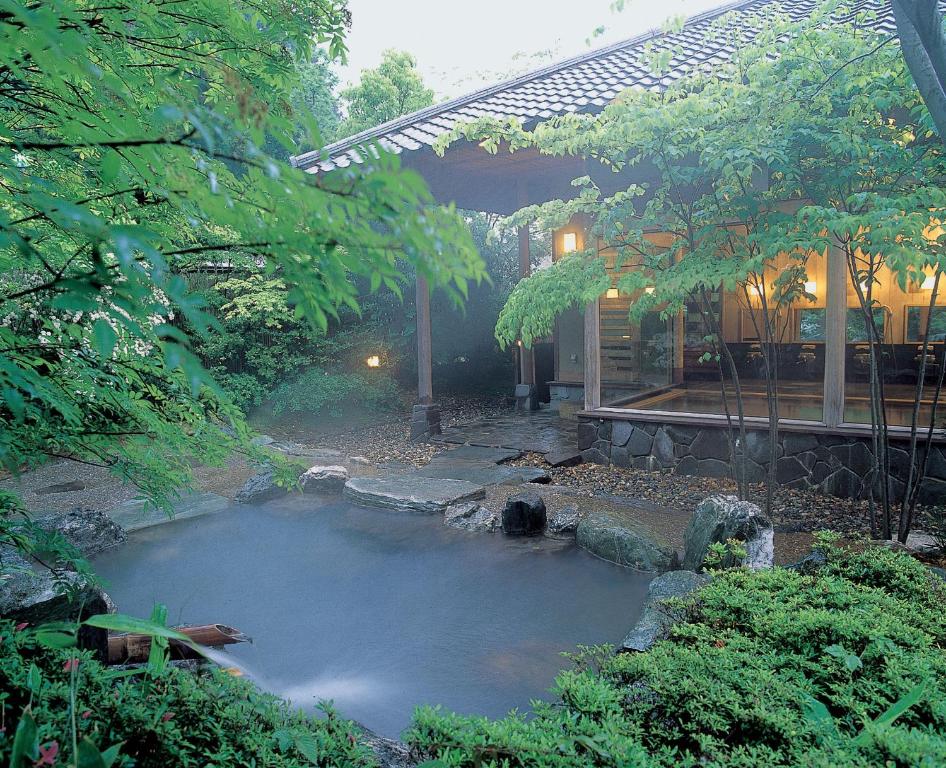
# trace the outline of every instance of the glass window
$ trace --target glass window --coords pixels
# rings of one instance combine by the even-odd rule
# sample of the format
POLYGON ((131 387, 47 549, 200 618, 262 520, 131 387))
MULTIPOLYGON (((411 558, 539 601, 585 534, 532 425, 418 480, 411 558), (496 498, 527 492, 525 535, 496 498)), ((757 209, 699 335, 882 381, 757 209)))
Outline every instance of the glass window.
MULTIPOLYGON (((946 325, 946 303, 943 296, 938 296, 931 316, 929 310, 930 291, 917 284, 909 285, 903 291, 885 266, 880 266, 871 287, 871 298, 878 305, 872 310, 882 341, 874 348, 874 362, 883 385, 887 424, 907 427, 912 423, 923 351, 923 339, 928 318, 930 322, 930 345, 927 350, 918 426, 925 427, 929 423, 932 401, 943 360, 946 325)), ((871 345, 863 312, 857 305, 852 283, 848 291, 847 340, 845 355, 845 399, 844 420, 853 423, 871 423, 871 345)))
MULTIPOLYGON (((805 295, 792 302, 770 300, 768 317, 763 310, 761 297, 752 292, 715 289, 690 297, 677 321, 681 327, 675 332, 669 322, 646 317, 639 328, 622 330, 625 341, 641 341, 639 362, 640 380, 648 384, 620 400, 615 392, 611 404, 641 410, 704 414, 737 414, 735 381, 738 377, 745 415, 767 418, 768 408, 765 350, 771 348, 770 370, 777 368, 780 418, 821 421, 823 414, 825 311, 824 307, 825 267, 822 257, 811 256, 806 266, 805 295), (735 375, 722 352, 723 343, 732 357, 735 375)), ((764 275, 766 286, 772 286, 775 276, 791 264, 786 256, 764 275)), ((602 349, 602 402, 606 404, 605 363, 602 349)), ((604 309, 602 315, 602 345, 605 341, 604 309)), ((608 334, 608 344, 614 343, 618 333, 608 334)))

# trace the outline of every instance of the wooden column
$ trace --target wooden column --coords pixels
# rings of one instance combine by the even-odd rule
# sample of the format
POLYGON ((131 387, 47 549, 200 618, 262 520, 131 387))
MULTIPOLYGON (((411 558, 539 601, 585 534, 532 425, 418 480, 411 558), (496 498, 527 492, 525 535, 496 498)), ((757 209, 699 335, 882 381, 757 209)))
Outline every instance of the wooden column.
POLYGON ((425 277, 418 274, 416 281, 416 326, 417 348, 418 390, 418 403, 424 405, 432 403, 432 344, 429 288, 425 277))
MULTIPOLYGON (((528 227, 518 227, 518 249, 520 278, 525 278, 531 276, 530 244, 529 231, 528 227)), ((534 355, 533 350, 520 345, 519 351, 520 369, 520 383, 533 386, 535 382, 534 355)))
POLYGON ((826 293, 824 403, 823 419, 828 426, 836 426, 844 421, 844 396, 847 296, 848 274, 845 254, 839 248, 830 247, 827 254, 827 282, 826 293))
POLYGON ((600 335, 599 302, 595 300, 587 305, 584 312, 584 403, 586 411, 600 407, 600 335))

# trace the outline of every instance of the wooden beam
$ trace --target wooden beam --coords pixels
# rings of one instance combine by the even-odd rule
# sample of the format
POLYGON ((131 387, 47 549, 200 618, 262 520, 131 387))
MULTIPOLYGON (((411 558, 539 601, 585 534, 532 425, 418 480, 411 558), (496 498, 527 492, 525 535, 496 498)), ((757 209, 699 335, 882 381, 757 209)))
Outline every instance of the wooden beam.
POLYGON ((418 391, 418 404, 429 404, 433 402, 432 391, 432 343, 430 309, 429 288, 426 279, 418 274, 416 281, 416 325, 417 347, 418 391))
POLYGON ((595 300, 587 305, 584 312, 584 403, 586 411, 600 407, 600 336, 599 301, 595 300))
POLYGON ((844 395, 848 272, 845 254, 839 248, 830 247, 827 256, 827 274, 825 328, 824 419, 826 426, 836 426, 844 422, 844 395))

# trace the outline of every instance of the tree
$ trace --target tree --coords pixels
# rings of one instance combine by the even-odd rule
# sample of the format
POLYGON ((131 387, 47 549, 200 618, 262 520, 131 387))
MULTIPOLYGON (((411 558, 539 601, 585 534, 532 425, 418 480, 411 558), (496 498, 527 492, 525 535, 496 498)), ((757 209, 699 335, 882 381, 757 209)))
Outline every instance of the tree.
POLYGON ((405 263, 459 299, 484 272, 463 221, 453 212, 435 205, 420 178, 400 169, 396 158, 382 153, 369 165, 314 177, 292 168, 263 149, 270 140, 291 151, 302 126, 309 144, 320 144, 315 121, 290 109, 301 62, 312 62, 312 43, 327 45, 330 57, 343 55, 347 10, 340 0, 260 3, 223 0, 122 0, 104 5, 79 0, 52 0, 42 3, 0 0, 0 427, 0 462, 11 472, 52 455, 103 464, 140 487, 154 502, 168 504, 196 461, 213 462, 248 441, 242 418, 190 351, 193 334, 213 333, 214 323, 185 279, 194 272, 249 262, 284 282, 292 314, 323 330, 341 307, 358 308, 355 278, 398 291, 405 263))
MULTIPOLYGON (((737 292, 753 315, 766 363, 770 434, 778 427, 778 317, 769 312, 805 299, 806 259, 834 247, 844 253, 869 335, 871 415, 874 466, 863 487, 872 504, 871 524, 880 536, 906 538, 927 464, 942 380, 934 384, 932 412, 927 423, 919 424, 919 406, 913 410, 907 481, 901 489, 892 480, 884 392, 883 354, 871 287, 881 265, 903 289, 943 269, 943 212, 946 207, 946 160, 911 75, 889 37, 868 32, 854 7, 831 3, 796 24, 775 14, 754 18, 752 42, 739 35, 746 21, 723 17, 709 34, 729 36, 736 52, 710 75, 694 73, 659 93, 629 90, 598 115, 570 115, 545 122, 528 132, 515 122, 484 120, 461 126, 441 139, 440 148, 461 137, 480 141, 487 150, 534 148, 544 153, 579 155, 617 173, 644 164, 657 176, 646 188, 635 183, 608 197, 587 177, 575 180, 575 197, 517 211, 509 225, 538 220, 546 227, 560 226, 577 214, 592 222, 588 247, 518 285, 500 317, 496 335, 505 345, 520 337, 525 344, 551 331, 555 316, 569 307, 594 301, 612 284, 601 251, 613 251, 617 268, 628 267, 615 286, 631 298, 631 319, 653 310, 668 319, 681 313, 683 303, 720 288, 737 292), (672 235, 671 246, 656 247, 648 233, 656 229, 672 235), (838 23, 836 13, 850 13, 849 23, 838 23), (899 494, 899 519, 894 526, 894 505, 899 494), (921 428, 928 428, 926 441, 918 441, 921 428)), ((744 433, 737 372, 727 362, 726 346, 704 301, 712 352, 704 358, 717 364, 725 402, 727 383, 735 390, 740 431, 744 433)), ((659 77, 675 53, 670 48, 649 57, 652 70, 659 77)), ((924 394, 925 361, 918 375, 916 401, 924 394)), ((935 303, 939 278, 929 301, 935 303)))
POLYGON ((381 64, 377 68, 362 70, 359 84, 342 91, 341 97, 346 106, 347 117, 342 123, 338 132, 339 138, 353 135, 398 117, 431 105, 434 98, 433 91, 425 87, 418 71, 415 59, 408 53, 391 49, 384 51, 381 64))
MULTIPOLYGON (((340 115, 335 90, 338 84, 338 77, 330 66, 331 62, 324 49, 316 48, 310 58, 297 65, 299 82, 297 88, 292 92, 291 103, 294 113, 312 117, 319 129, 318 140, 323 144, 328 144, 336 139, 340 121, 340 115)), ((302 128, 298 131, 295 155, 313 148, 304 145, 305 136, 302 128)))
POLYGON ((904 57, 929 112, 930 117, 940 137, 946 137, 946 34, 943 17, 939 10, 937 0, 891 0, 892 7, 904 57))

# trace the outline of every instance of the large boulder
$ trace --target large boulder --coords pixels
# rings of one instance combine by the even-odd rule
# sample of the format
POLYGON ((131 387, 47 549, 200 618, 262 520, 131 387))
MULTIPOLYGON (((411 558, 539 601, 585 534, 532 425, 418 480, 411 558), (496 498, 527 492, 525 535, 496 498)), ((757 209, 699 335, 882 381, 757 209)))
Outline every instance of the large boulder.
POLYGON ((701 567, 712 544, 734 539, 744 542, 747 554, 744 564, 753 568, 772 567, 774 560, 774 534, 772 524, 762 513, 758 506, 729 495, 710 496, 699 504, 688 525, 684 535, 685 553, 683 563, 683 569, 696 570, 701 567))
POLYGON ((628 511, 615 510, 591 510, 577 526, 576 537, 578 545, 601 558, 624 566, 651 571, 665 571, 677 566, 677 555, 674 550, 658 538, 656 534, 633 517, 628 511))
POLYGON ((665 604, 667 599, 683 597, 700 588, 710 580, 710 576, 687 570, 679 570, 665 573, 654 579, 650 584, 641 617, 622 642, 622 651, 646 651, 658 641, 667 638, 672 627, 680 617, 665 604))
POLYGON ((299 481, 304 493, 340 493, 349 479, 349 472, 343 465, 317 465, 311 467, 299 477, 299 481))
MULTIPOLYGON (((44 568, 33 569, 28 562, 13 554, 4 558, 4 577, 0 582, 0 616, 18 623, 23 622, 34 626, 50 622, 73 622, 83 620, 93 615, 114 612, 115 607, 108 595, 97 586, 89 585, 80 575, 69 573, 60 573, 56 575, 44 568)), ((107 660, 107 631, 88 627, 81 627, 78 637, 80 647, 93 650, 100 661, 107 660)))
POLYGON ((53 515, 38 518, 34 521, 47 531, 60 534, 86 557, 91 556, 126 541, 126 534, 122 527, 111 519, 108 514, 102 511, 89 508, 78 508, 64 515, 53 515))
POLYGON ((541 534, 545 528, 547 520, 547 515, 544 500, 537 494, 533 492, 523 492, 508 497, 502 513, 502 530, 508 535, 534 535, 541 534))
POLYGON ((275 473, 271 470, 266 470, 249 478, 233 500, 238 503, 260 503, 287 495, 287 489, 275 484, 275 473))
POLYGON ((492 532, 500 526, 499 516, 493 511, 475 502, 468 502, 449 506, 446 510, 444 516, 444 524, 458 529, 476 532, 492 532))

